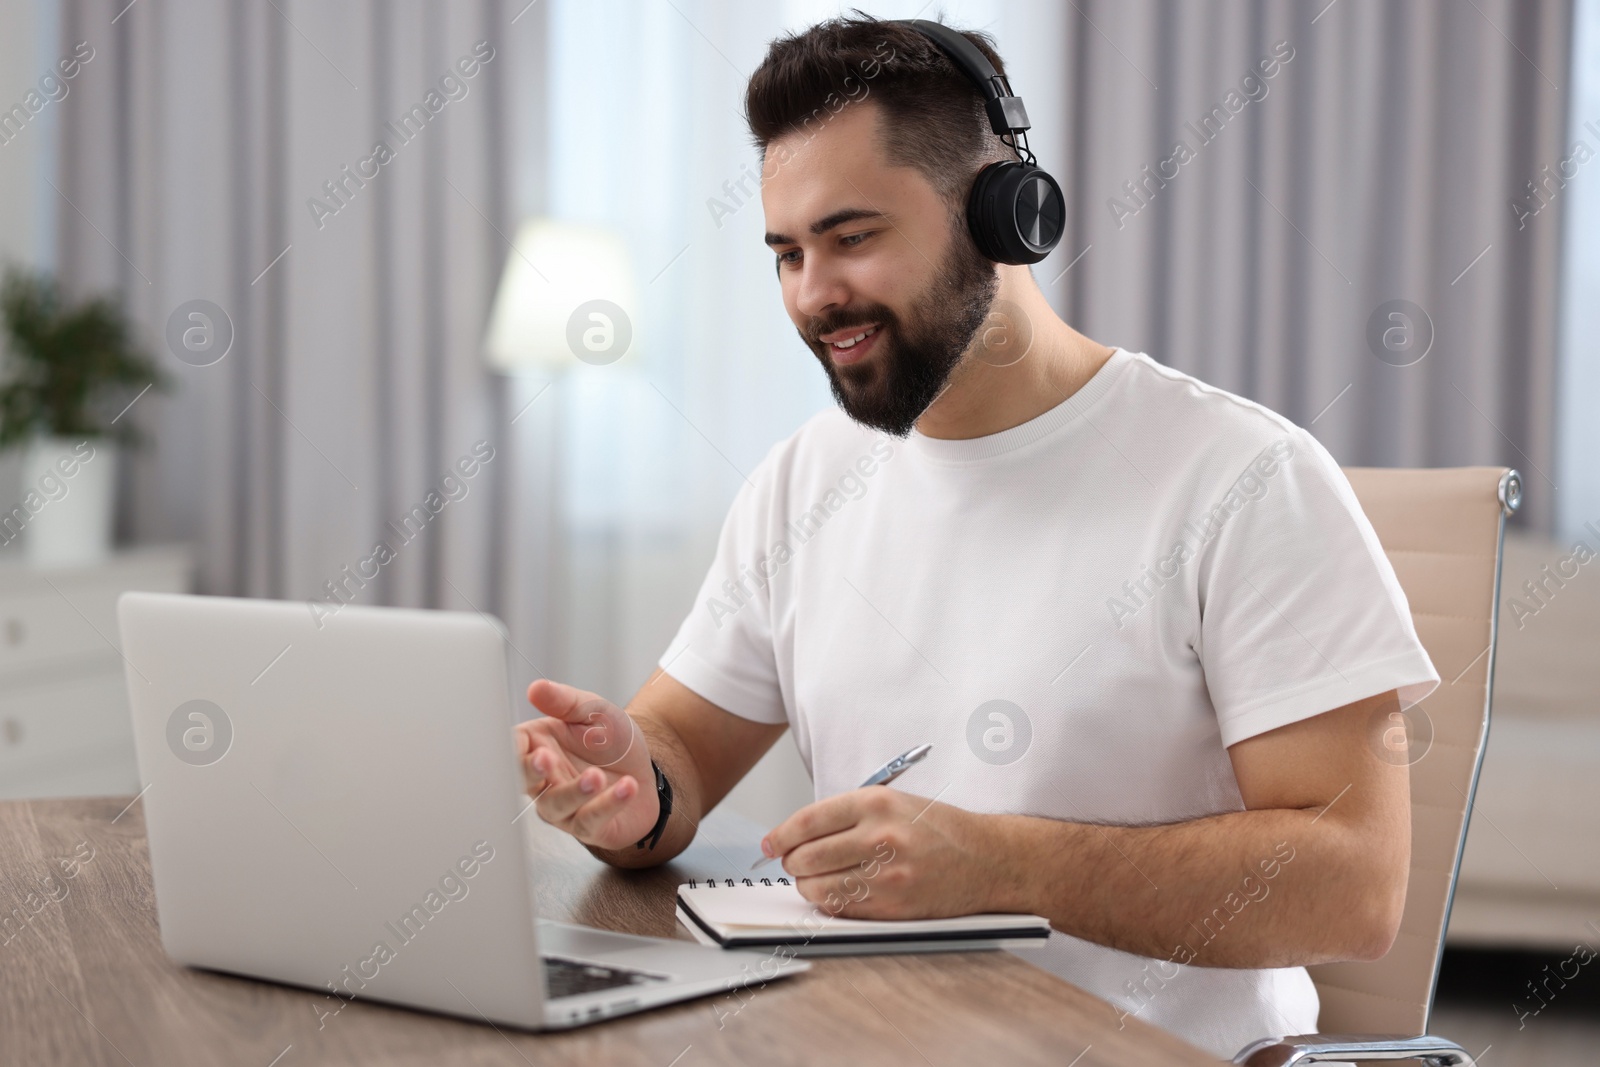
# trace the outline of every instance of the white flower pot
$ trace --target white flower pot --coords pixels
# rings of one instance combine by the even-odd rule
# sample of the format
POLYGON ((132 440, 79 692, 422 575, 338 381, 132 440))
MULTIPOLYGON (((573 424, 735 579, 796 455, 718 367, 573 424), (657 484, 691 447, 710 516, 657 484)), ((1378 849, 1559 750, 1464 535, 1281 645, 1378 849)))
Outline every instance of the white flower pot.
POLYGON ((47 437, 33 440, 24 451, 18 502, 0 516, 0 540, 9 542, 21 536, 27 561, 36 567, 62 567, 90 565, 103 561, 111 551, 116 449, 111 440, 47 437))

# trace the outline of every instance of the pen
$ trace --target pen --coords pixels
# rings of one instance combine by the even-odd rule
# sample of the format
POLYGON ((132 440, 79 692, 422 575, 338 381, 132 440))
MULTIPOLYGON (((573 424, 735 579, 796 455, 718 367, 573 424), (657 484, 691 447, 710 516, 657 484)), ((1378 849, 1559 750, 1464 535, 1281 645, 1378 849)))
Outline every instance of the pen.
MULTIPOLYGON (((861 784, 861 788, 877 785, 887 785, 913 765, 926 757, 932 749, 932 744, 922 744, 892 759, 871 774, 861 784)), ((759 869, 776 858, 764 856, 751 866, 751 870, 759 869)))

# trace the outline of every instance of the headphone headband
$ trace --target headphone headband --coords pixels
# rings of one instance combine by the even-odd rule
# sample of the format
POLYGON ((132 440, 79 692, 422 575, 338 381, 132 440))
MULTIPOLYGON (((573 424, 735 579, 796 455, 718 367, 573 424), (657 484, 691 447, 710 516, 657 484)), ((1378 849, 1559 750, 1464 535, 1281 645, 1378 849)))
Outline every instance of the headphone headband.
POLYGON ((1007 79, 1000 75, 981 51, 961 33, 933 20, 906 20, 902 23, 926 37, 941 49, 958 69, 962 71, 977 87, 985 97, 985 107, 993 132, 998 135, 1021 133, 1031 127, 1022 99, 1013 94, 1007 79))

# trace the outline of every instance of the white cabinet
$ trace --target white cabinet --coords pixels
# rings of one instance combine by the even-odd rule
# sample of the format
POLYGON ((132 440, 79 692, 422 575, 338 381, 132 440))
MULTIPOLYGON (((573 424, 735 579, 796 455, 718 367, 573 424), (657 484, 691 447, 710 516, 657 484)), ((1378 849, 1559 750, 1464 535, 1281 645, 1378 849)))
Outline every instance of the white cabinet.
POLYGON ((128 794, 139 791, 124 673, 116 621, 116 600, 125 591, 189 592, 193 565, 188 551, 174 546, 126 550, 94 567, 36 570, 19 563, 0 563, 0 798, 128 794))

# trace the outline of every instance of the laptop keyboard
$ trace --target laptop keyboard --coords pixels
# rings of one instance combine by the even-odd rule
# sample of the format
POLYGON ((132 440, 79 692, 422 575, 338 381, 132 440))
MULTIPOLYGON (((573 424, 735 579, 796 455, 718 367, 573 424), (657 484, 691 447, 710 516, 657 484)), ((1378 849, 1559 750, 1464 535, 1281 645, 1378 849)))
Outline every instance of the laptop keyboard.
POLYGON ((666 976, 630 969, 609 967, 599 964, 546 956, 543 963, 547 994, 550 999, 666 980, 666 976))

